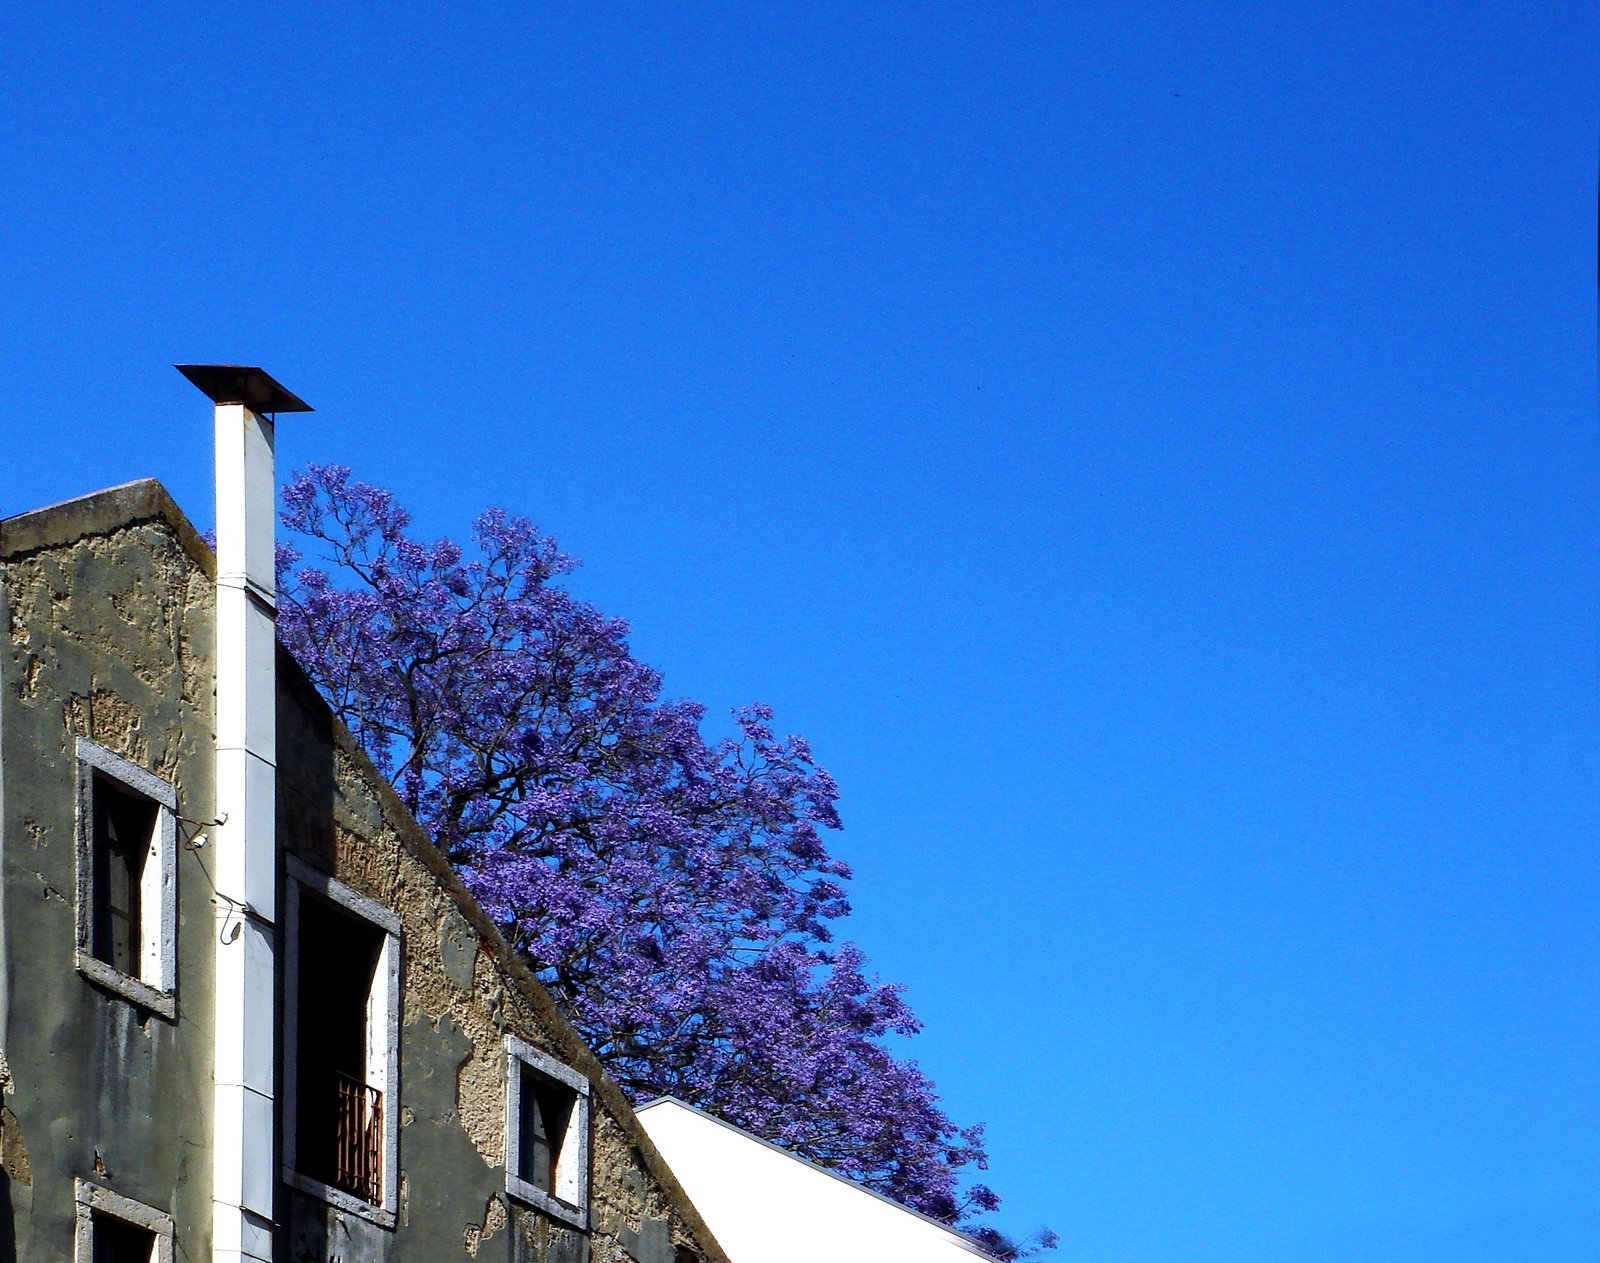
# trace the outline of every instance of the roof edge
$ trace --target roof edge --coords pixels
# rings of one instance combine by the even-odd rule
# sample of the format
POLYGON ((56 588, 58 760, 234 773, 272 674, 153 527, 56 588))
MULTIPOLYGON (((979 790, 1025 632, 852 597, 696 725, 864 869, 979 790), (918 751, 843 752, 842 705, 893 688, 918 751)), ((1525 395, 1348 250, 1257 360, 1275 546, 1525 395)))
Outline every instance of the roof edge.
POLYGON ((214 580, 216 573, 215 554, 164 487, 157 479, 140 479, 0 520, 0 559, 10 559, 44 549, 69 546, 87 537, 106 535, 146 521, 161 520, 170 527, 187 553, 214 580))
POLYGON ((887 1195, 870 1188, 832 1169, 732 1123, 668 1093, 653 1099, 636 1108, 635 1113, 639 1115, 656 1106, 665 1104, 676 1105, 721 1127, 846 1185, 915 1218, 920 1219, 952 1236, 956 1243, 983 1259, 993 1258, 959 1229, 902 1203, 887 1195))

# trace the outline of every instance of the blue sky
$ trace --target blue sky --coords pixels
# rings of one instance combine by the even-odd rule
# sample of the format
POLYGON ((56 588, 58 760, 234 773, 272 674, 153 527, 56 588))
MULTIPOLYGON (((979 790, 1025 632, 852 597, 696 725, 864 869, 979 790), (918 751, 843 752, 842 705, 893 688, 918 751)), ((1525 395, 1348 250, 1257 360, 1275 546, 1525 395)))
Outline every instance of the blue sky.
POLYGON ((528 513, 586 561, 575 589, 634 624, 636 652, 714 710, 765 700, 843 785, 841 853, 857 867, 852 933, 927 1021, 913 1047, 960 1121, 988 1121, 1004 1227, 1061 1231, 1061 1259, 1099 1263, 1551 1263, 1600 1257, 1600 872, 1596 843, 1596 212, 1600 12, 1591 5, 464 5, 84 5, 6 5, 0 61, 1 514, 153 474, 204 524, 210 519, 208 413, 173 361, 259 362, 319 408, 280 427, 283 465, 335 460, 397 490, 429 532, 456 532, 487 503, 528 513))

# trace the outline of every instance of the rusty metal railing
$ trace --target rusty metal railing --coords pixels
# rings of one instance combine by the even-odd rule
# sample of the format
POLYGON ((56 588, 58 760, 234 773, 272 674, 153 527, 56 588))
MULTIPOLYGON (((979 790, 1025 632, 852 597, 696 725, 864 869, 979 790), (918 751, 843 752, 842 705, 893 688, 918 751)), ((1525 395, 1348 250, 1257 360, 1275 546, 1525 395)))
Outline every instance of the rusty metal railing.
POLYGON ((346 1075, 336 1072, 337 1101, 334 1186, 375 1205, 382 1205, 383 1092, 346 1075))

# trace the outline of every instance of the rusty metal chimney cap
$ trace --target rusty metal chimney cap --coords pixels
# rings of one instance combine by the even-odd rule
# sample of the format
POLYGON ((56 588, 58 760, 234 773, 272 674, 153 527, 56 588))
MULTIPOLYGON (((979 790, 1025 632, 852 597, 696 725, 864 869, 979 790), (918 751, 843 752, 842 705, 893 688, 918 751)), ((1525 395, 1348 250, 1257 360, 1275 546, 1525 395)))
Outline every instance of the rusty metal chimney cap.
POLYGON ((312 412, 312 407, 283 387, 259 367, 236 365, 174 365, 180 373, 216 404, 242 404, 258 414, 269 414, 283 412, 312 412))

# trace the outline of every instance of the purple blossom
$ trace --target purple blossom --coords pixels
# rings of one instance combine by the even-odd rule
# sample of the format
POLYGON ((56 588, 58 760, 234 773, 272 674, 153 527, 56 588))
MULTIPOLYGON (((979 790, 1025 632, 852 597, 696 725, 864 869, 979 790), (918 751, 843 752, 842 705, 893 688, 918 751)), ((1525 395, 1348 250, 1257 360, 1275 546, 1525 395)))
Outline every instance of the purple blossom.
MULTIPOLYGON (((516 947, 523 952, 615 1078, 636 1101, 669 1092, 950 1224, 999 1206, 993 1192, 962 1177, 987 1166, 981 1127, 957 1128, 915 1062, 893 1056, 882 1041, 920 1029, 899 988, 870 978, 858 948, 833 942, 833 924, 848 913, 848 866, 830 856, 820 831, 840 828, 835 784, 800 737, 777 737, 770 708, 754 705, 734 713, 737 738, 711 743, 701 734, 702 706, 662 697, 660 675, 630 656, 626 622, 605 616, 558 585, 577 565, 525 519, 491 509, 473 523, 470 546, 411 539, 409 516, 390 493, 353 480, 345 468, 313 465, 285 488, 283 520, 304 550, 281 548, 279 634, 516 947)), ((986 1247, 1019 1252, 989 1228, 986 1247)))

